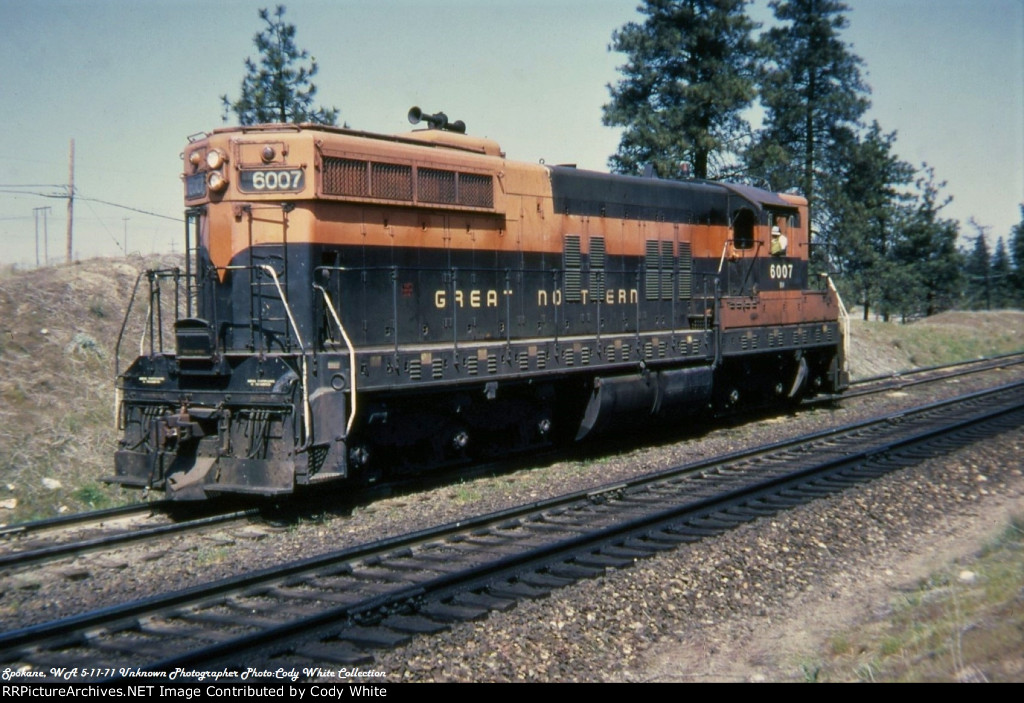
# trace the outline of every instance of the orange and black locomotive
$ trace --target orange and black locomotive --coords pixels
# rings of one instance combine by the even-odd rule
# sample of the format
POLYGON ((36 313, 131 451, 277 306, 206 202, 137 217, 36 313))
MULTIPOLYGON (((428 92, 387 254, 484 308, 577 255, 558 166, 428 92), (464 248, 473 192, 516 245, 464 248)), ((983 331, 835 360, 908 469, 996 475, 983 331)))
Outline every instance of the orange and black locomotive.
POLYGON ((846 384, 842 304, 826 278, 811 276, 806 200, 740 185, 624 176, 508 160, 495 141, 466 136, 463 124, 412 109, 410 120, 427 119, 430 128, 392 136, 314 125, 269 125, 218 129, 187 144, 184 156, 186 270, 149 271, 148 350, 117 378, 120 438, 114 482, 165 491, 171 498, 200 499, 223 493, 282 495, 304 485, 420 470, 519 451, 658 419, 671 422, 744 404, 791 403, 814 393, 842 391, 846 384))

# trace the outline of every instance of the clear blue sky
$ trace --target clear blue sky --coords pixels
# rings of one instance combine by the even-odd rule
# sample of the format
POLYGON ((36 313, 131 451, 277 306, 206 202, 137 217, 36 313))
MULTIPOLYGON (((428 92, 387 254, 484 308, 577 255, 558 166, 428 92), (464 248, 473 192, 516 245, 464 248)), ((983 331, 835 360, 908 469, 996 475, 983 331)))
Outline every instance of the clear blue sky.
MULTIPOLYGON (((67 178, 69 139, 76 141, 75 254, 79 257, 121 255, 125 231, 130 252, 181 250, 181 152, 187 135, 221 126, 220 94, 237 95, 245 56, 254 55, 253 36, 262 27, 256 11, 272 2, 176 0, 0 0, 0 263, 35 264, 33 208, 49 206, 50 257, 63 257, 67 203, 24 192, 56 193, 67 178), (122 204, 168 218, 118 208, 97 201, 122 204)), ((613 30, 637 18, 637 0, 290 0, 285 18, 298 27, 297 43, 318 58, 319 103, 340 107, 342 120, 354 128, 391 133, 409 130, 405 114, 412 104, 466 121, 471 133, 496 138, 512 159, 574 164, 603 171, 618 142, 618 131, 601 125, 601 110, 625 57, 607 51, 613 30)), ((990 241, 1009 234, 1024 201, 1024 0, 848 0, 850 25, 842 37, 864 61, 873 105, 868 117, 897 134, 896 153, 915 166, 927 160, 955 200, 943 213, 962 221, 965 235, 969 216, 990 229, 990 241)), ((769 21, 766 0, 757 0, 752 15, 769 21)))

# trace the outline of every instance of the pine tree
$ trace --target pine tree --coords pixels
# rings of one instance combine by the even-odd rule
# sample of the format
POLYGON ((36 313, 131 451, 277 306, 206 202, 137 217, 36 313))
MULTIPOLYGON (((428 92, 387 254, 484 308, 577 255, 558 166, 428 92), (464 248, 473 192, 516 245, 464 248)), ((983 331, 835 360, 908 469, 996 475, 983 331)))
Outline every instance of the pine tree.
POLYGON ((797 187, 811 203, 812 213, 821 206, 817 199, 820 184, 838 162, 839 146, 856 132, 861 118, 869 105, 867 97, 870 91, 860 74, 862 60, 850 52, 838 33, 848 25, 843 13, 849 8, 838 0, 773 0, 770 4, 782 25, 769 30, 761 37, 760 46, 766 61, 760 79, 761 101, 765 111, 764 126, 746 159, 753 174, 763 179, 776 191, 797 187))
POLYGON ((892 270, 897 273, 888 289, 896 311, 905 317, 920 315, 930 316, 956 306, 962 300, 964 281, 962 273, 964 267, 963 258, 956 245, 960 228, 956 221, 941 217, 941 211, 953 198, 940 194, 946 183, 936 183, 934 169, 926 164, 915 182, 917 192, 912 201, 901 207, 902 217, 897 226, 899 234, 893 253, 892 270))
POLYGON ((901 207, 909 198, 905 191, 914 179, 914 169, 892 153, 896 133, 884 134, 876 121, 861 139, 852 134, 842 144, 843 157, 832 177, 823 183, 821 197, 830 203, 822 230, 836 235, 832 239, 819 242, 813 253, 817 263, 840 274, 844 292, 863 307, 864 320, 875 303, 892 304, 894 290, 905 291, 905 285, 894 285, 892 278, 898 272, 890 271, 900 235, 901 207))
POLYGON ((1024 303, 1024 203, 1020 207, 1022 221, 1012 227, 1010 237, 1010 251, 1012 275, 1011 277, 1013 288, 1015 292, 1015 306, 1024 303))
POLYGON ((757 26, 745 13, 749 0, 645 0, 638 9, 648 18, 642 24, 629 23, 613 34, 611 49, 628 55, 628 63, 620 68, 625 77, 615 86, 610 86, 611 100, 604 108, 604 124, 624 127, 618 151, 609 161, 615 172, 638 173, 649 163, 660 177, 682 177, 689 171, 697 178, 720 177, 728 167, 730 155, 736 153, 739 140, 750 131, 740 114, 755 98, 753 75, 755 46, 750 34, 757 26))
POLYGON ((1004 240, 1001 236, 997 241, 996 248, 991 258, 990 275, 992 294, 992 305, 998 309, 1010 307, 1014 304, 1014 293, 1011 278, 1011 269, 1009 257, 1004 240))
POLYGON ((976 232, 974 247, 966 259, 965 268, 967 279, 967 304, 970 309, 991 309, 992 303, 991 258, 986 240, 987 230, 971 217, 970 223, 976 232))
POLYGON ((259 54, 258 63, 251 58, 245 58, 246 73, 241 84, 241 95, 233 102, 225 95, 221 96, 224 109, 223 120, 227 121, 231 113, 235 114, 240 125, 267 123, 302 123, 307 122, 333 125, 337 123, 338 110, 334 107, 327 109, 312 106, 317 88, 311 81, 318 71, 316 60, 310 58, 307 50, 299 50, 295 44, 296 27, 284 21, 285 7, 278 4, 272 16, 267 9, 259 9, 259 16, 267 26, 253 38, 259 54))

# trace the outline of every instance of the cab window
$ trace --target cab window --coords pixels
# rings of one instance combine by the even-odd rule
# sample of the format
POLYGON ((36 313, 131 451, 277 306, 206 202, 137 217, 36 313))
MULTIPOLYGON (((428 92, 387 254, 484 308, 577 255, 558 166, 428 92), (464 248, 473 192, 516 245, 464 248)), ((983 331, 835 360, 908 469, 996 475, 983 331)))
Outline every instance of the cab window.
POLYGON ((740 209, 735 215, 733 219, 733 246, 737 249, 751 249, 754 245, 754 231, 756 222, 756 218, 753 212, 747 209, 740 209))

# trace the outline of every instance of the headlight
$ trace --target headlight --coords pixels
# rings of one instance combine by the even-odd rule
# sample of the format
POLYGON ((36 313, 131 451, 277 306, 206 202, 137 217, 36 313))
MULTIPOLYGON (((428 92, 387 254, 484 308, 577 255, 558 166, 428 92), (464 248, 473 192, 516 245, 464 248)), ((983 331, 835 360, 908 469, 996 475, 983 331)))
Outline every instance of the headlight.
POLYGON ((228 182, 226 178, 219 172, 211 172, 207 178, 207 184, 210 190, 214 192, 221 192, 226 189, 228 182))
POLYGON ((206 153, 206 160, 207 166, 211 169, 216 169, 223 165, 226 159, 224 153, 216 149, 212 149, 206 153))

